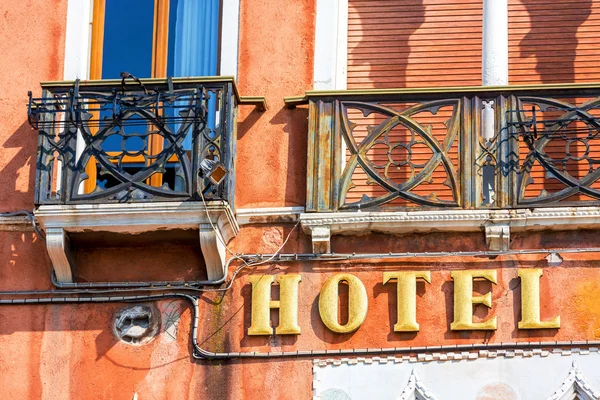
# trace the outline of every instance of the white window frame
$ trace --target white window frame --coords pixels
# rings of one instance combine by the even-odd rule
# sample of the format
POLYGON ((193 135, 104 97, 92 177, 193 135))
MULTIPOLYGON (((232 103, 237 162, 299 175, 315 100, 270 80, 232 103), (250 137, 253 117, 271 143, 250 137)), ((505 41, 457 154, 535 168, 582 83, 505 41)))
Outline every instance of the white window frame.
POLYGON ((317 0, 316 9, 315 43, 314 62, 314 74, 313 85, 315 90, 346 90, 347 86, 348 21, 348 0, 317 0))
MULTIPOLYGON (((91 26, 93 15, 93 0, 69 0, 67 12, 66 41, 63 76, 65 80, 89 79, 91 44, 91 26)), ((221 34, 220 53, 220 76, 233 76, 237 79, 238 62, 239 30, 240 0, 222 0, 221 34)))

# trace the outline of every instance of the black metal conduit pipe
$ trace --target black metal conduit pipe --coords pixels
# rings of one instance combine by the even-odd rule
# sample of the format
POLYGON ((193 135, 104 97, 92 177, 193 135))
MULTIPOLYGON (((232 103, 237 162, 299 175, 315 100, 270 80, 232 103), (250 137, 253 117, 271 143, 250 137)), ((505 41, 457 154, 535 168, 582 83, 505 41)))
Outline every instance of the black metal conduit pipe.
POLYGON ((126 302, 141 302, 162 300, 172 298, 183 299, 190 302, 193 310, 191 340, 193 348, 193 359, 211 361, 239 359, 274 358, 306 358, 328 356, 373 356, 391 354, 413 354, 421 352, 464 352, 485 350, 490 351, 505 349, 528 349, 544 347, 582 346, 589 347, 600 346, 600 341, 578 341, 534 342, 518 342, 487 344, 477 344, 434 346, 355 349, 341 350, 304 350, 285 352, 211 352, 200 347, 197 340, 199 315, 198 298, 182 293, 167 293, 158 295, 138 296, 87 297, 73 298, 60 297, 46 298, 12 299, 0 299, 0 305, 64 304, 126 302))
MULTIPOLYGON (((70 290, 48 291, 12 291, 0 292, 0 296, 52 295, 60 293, 63 297, 27 298, 8 299, 0 297, 0 305, 63 304, 91 303, 131 302, 156 301, 171 298, 177 298, 189 301, 192 305, 193 310, 191 340, 193 348, 193 358, 201 360, 221 360, 251 358, 286 358, 299 357, 381 355, 388 354, 407 354, 428 351, 466 351, 508 349, 526 349, 543 346, 600 346, 600 341, 532 342, 518 342, 491 344, 479 344, 413 347, 402 347, 371 349, 325 350, 311 350, 284 352, 212 352, 201 348, 198 343, 199 306, 197 297, 184 293, 177 292, 151 295, 80 297, 64 297, 67 294, 85 294, 116 293, 128 291, 163 290, 182 290, 206 291, 206 289, 190 287, 134 287, 124 289, 99 290, 76 288, 70 290)), ((313 261, 324 260, 328 261, 370 259, 457 256, 497 256, 501 255, 600 252, 600 248, 588 248, 566 249, 544 249, 493 251, 401 253, 347 254, 280 254, 272 255, 260 254, 240 256, 236 259, 264 259, 268 262, 297 261, 313 261)), ((224 291, 230 288, 235 278, 234 274, 224 291)), ((228 267, 236 257, 227 262, 228 267)), ((215 280, 208 284, 217 284, 215 280)), ((220 281, 225 282, 225 277, 220 281)))

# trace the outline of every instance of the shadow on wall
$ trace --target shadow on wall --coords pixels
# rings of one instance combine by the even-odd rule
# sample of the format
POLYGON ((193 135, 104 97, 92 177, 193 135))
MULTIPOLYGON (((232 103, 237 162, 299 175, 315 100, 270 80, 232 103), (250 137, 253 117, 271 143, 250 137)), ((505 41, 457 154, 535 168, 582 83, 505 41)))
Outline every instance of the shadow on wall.
POLYGON ((530 19, 531 29, 521 41, 519 47, 521 58, 536 57, 536 69, 542 83, 571 83, 576 80, 575 71, 575 61, 577 54, 578 40, 577 33, 582 24, 587 20, 591 13, 592 0, 582 0, 570 4, 550 2, 543 2, 543 4, 536 0, 520 0, 526 9, 530 19))
POLYGON ((13 211, 23 209, 31 210, 33 207, 36 164, 36 153, 37 133, 31 127, 27 121, 24 121, 15 132, 10 135, 2 145, 0 152, 0 188, 0 212, 13 211), (15 155, 15 149, 19 149, 15 155))
POLYGON ((361 79, 353 79, 348 81, 348 88, 352 89, 368 87, 380 88, 405 87, 407 82, 406 71, 411 52, 409 42, 412 34, 419 29, 425 20, 425 7, 422 0, 392 1, 376 7, 364 1, 349 0, 348 51, 348 65, 358 72, 352 75, 360 75, 361 79), (385 15, 385 23, 374 23, 374 19, 381 19, 385 15), (385 41, 384 51, 378 48, 385 41))

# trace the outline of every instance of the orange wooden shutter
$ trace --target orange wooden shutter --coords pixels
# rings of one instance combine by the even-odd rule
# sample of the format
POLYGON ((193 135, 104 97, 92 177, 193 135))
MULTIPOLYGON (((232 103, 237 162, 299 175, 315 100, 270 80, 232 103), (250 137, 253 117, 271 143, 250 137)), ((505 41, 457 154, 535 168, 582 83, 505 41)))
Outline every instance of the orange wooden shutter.
POLYGON ((482 0, 349 0, 348 41, 348 88, 389 88, 441 86, 481 85, 481 75, 482 0))
POLYGON ((600 1, 586 0, 557 0, 553 1, 509 0, 509 83, 515 84, 564 83, 600 81, 600 1))

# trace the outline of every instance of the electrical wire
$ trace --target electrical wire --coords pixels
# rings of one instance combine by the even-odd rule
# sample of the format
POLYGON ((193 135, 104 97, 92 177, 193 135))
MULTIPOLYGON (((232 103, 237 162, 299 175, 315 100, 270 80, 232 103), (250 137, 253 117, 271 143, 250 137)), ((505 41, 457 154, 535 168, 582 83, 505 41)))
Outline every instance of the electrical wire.
POLYGON ((226 250, 236 259, 241 260, 243 264, 241 265, 235 270, 229 283, 225 288, 207 288, 203 291, 212 292, 223 292, 229 290, 233 284, 234 281, 240 271, 245 268, 250 268, 270 262, 279 254, 290 238, 292 234, 299 225, 301 221, 297 221, 279 248, 273 253, 271 257, 266 260, 258 261, 260 262, 249 263, 244 259, 238 255, 232 252, 224 241, 213 223, 208 210, 208 206, 203 194, 202 189, 198 187, 198 191, 202 200, 207 218, 218 239, 223 245, 226 250))
POLYGON ((11 212, 6 212, 0 213, 0 217, 9 217, 24 216, 28 219, 32 226, 33 230, 36 234, 39 238, 40 237, 44 242, 46 239, 45 235, 40 231, 38 225, 37 227, 37 222, 33 213, 27 210, 21 210, 17 211, 11 212))

